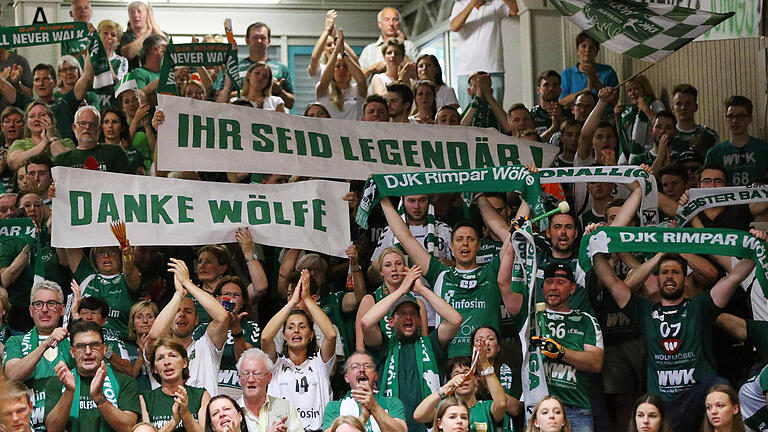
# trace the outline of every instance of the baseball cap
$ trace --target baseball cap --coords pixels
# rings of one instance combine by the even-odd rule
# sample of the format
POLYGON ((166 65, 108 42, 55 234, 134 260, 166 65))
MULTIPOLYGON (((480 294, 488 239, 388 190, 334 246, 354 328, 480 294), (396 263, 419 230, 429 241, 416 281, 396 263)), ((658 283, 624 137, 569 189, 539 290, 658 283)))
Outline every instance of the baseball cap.
POLYGON ((575 282, 573 271, 569 265, 561 263, 551 263, 544 269, 544 279, 555 277, 563 277, 571 282, 575 282))
POLYGON ((401 305, 408 302, 413 303, 418 310, 420 306, 419 306, 416 298, 410 294, 406 294, 397 300, 390 310, 390 315, 394 314, 394 313, 399 307, 401 305))

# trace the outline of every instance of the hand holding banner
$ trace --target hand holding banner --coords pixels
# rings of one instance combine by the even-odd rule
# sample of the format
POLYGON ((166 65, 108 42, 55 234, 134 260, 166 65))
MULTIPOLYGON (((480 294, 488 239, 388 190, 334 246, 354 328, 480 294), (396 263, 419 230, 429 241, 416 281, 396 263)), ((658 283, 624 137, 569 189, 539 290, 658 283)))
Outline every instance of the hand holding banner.
POLYGON ((69 248, 112 245, 117 243, 109 228, 109 222, 119 219, 124 220, 131 234, 131 245, 197 245, 234 242, 236 228, 250 226, 255 242, 268 245, 311 250, 345 258, 345 249, 350 244, 349 207, 341 198, 350 189, 347 183, 321 180, 275 185, 253 185, 205 182, 126 175, 61 167, 54 167, 52 172, 56 182, 57 195, 53 202, 53 247, 69 248))

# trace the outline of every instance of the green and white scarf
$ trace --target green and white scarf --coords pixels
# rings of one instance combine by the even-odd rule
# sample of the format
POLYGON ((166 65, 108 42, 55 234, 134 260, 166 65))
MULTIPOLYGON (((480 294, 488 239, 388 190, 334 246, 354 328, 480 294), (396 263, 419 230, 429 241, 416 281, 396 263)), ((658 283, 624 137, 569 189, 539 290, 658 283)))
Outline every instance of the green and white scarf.
POLYGON ((21 26, 0 27, 0 47, 5 48, 36 46, 52 44, 57 44, 63 42, 85 38, 88 33, 87 23, 83 22, 64 22, 66 23, 37 24, 21 26))
MULTIPOLYGON (((79 426, 80 400, 81 382, 81 378, 78 373, 76 367, 72 371, 74 376, 76 385, 74 395, 74 399, 72 403, 69 418, 71 428, 71 432, 79 432, 79 426)), ((105 378, 102 391, 105 398, 111 403, 116 406, 120 389, 118 382, 111 367, 107 364, 107 375, 105 378)), ((102 416, 101 421, 100 432, 105 432, 110 429, 105 427, 106 421, 102 416)))
POLYGON ((659 224, 658 199, 658 192, 656 179, 638 166, 592 166, 590 167, 548 168, 539 170, 539 179, 542 184, 557 183, 596 182, 606 182, 626 184, 638 181, 643 191, 643 195, 639 212, 641 225, 659 224))
POLYGON ((745 231, 735 230, 650 227, 602 227, 582 239, 579 257, 579 265, 587 273, 592 267, 592 261, 595 254, 600 253, 645 252, 651 253, 664 252, 708 254, 752 259, 756 263, 755 274, 765 296, 768 297, 768 256, 766 252, 766 242, 759 240, 745 231))
POLYGON ((687 204, 679 206, 677 210, 677 223, 678 227, 684 226, 699 213, 704 210, 716 207, 749 204, 751 203, 768 201, 768 186, 751 187, 745 186, 738 186, 734 187, 712 188, 694 188, 689 190, 689 200, 687 204))
MULTIPOLYGON (((431 340, 427 337, 421 336, 416 342, 417 355, 416 356, 416 365, 418 373, 421 378, 421 397, 422 399, 433 393, 437 392, 440 385, 439 369, 436 360, 431 340), (418 355, 420 350, 421 355, 418 355)), ((400 393, 399 384, 399 356, 402 344, 394 334, 388 341, 388 356, 386 360, 386 377, 382 382, 382 387, 380 390, 387 397, 399 397, 400 393)))
POLYGON ((534 214, 544 214, 544 208, 539 199, 541 190, 540 184, 537 176, 533 175, 523 166, 505 166, 463 170, 386 174, 373 174, 366 183, 356 217, 356 221, 363 229, 368 227, 368 218, 371 211, 380 201, 383 197, 464 192, 505 192, 516 191, 521 193, 523 198, 531 207, 534 214))
MULTIPOLYGON (((438 251, 436 245, 437 244, 435 232, 436 228, 434 205, 430 202, 428 206, 426 228, 427 226, 426 247, 428 253, 436 257, 438 256, 438 251)), ((407 219, 405 211, 404 201, 401 201, 398 212, 403 220, 407 225, 407 219)), ((395 236, 393 245, 405 253, 405 252, 398 239, 395 236)))
POLYGON ((177 66, 191 66, 200 67, 225 65, 226 72, 232 82, 232 87, 239 90, 239 80, 237 51, 228 44, 220 43, 206 43, 174 44, 170 41, 165 52, 160 71, 158 93, 178 95, 173 69, 177 66))
POLYGON ((113 76, 111 71, 109 62, 100 37, 97 32, 92 32, 89 36, 89 46, 88 46, 91 65, 92 65, 94 74, 93 88, 98 89, 109 86, 114 84, 113 76))
POLYGON ((22 338, 21 344, 21 348, 22 356, 25 357, 35 350, 39 345, 39 334, 35 326, 31 331, 25 334, 22 338))
POLYGON ((526 421, 529 420, 535 406, 541 399, 549 394, 543 360, 540 350, 529 344, 532 335, 539 335, 539 328, 536 324, 535 293, 537 267, 536 248, 534 239, 531 233, 531 221, 526 221, 524 226, 512 232, 511 241, 515 254, 512 282, 512 286, 521 285, 526 290, 512 289, 516 292, 528 292, 527 303, 528 318, 524 322, 519 334, 524 360, 521 366, 521 378, 523 385, 523 392, 521 400, 525 408, 526 421))

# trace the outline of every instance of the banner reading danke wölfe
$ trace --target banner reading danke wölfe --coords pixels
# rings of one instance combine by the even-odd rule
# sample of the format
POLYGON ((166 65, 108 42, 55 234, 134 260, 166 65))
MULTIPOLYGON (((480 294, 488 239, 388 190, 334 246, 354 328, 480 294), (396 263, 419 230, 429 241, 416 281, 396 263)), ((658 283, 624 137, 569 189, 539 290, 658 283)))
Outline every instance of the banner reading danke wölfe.
POLYGON ((165 114, 165 121, 159 129, 158 168, 162 170, 184 170, 268 173, 365 180, 370 174, 468 169, 531 163, 547 167, 557 154, 557 147, 504 135, 490 128, 459 127, 309 118, 256 109, 164 95, 158 95, 159 106, 165 114))
POLYGON ((342 257, 350 241, 349 215, 348 204, 341 199, 349 189, 348 183, 323 180, 300 182, 281 185, 253 185, 194 181, 129 175, 60 167, 54 167, 52 171, 57 187, 56 198, 53 202, 52 246, 66 248, 118 245, 108 225, 112 220, 125 220, 128 238, 132 245, 198 245, 234 242, 236 228, 249 227, 255 242, 273 246, 305 249, 342 257))

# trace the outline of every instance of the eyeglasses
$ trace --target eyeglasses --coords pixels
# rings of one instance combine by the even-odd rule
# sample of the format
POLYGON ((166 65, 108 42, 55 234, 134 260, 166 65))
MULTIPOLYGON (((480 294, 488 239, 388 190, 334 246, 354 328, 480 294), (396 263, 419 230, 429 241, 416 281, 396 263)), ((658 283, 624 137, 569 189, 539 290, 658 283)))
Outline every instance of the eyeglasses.
POLYGON ((46 302, 40 301, 36 301, 31 303, 32 307, 36 310, 42 310, 46 305, 48 309, 52 309, 61 305, 63 305, 63 303, 56 301, 51 300, 46 302))
POLYGON ((246 380, 250 378, 259 379, 261 379, 265 377, 270 373, 267 372, 259 372, 246 370, 239 373, 242 379, 246 380))
POLYGON ((347 369, 353 371, 361 369, 368 370, 372 370, 376 367, 371 363, 357 363, 353 364, 350 364, 347 369))
POLYGON ((725 185, 726 183, 725 179, 719 178, 704 178, 700 179, 700 184, 705 185, 713 184, 718 185, 725 185))
POLYGON ((86 352, 89 348, 91 351, 95 351, 103 346, 103 342, 90 342, 92 343, 87 343, 85 344, 81 343, 72 345, 72 347, 76 352, 81 353, 86 352))
POLYGON ((76 122, 76 124, 78 127, 85 128, 94 128, 98 126, 100 124, 97 122, 91 122, 80 121, 76 122))
POLYGON ((750 114, 741 113, 739 114, 728 114, 726 115, 726 119, 730 121, 734 121, 735 120, 740 121, 750 117, 750 114))

